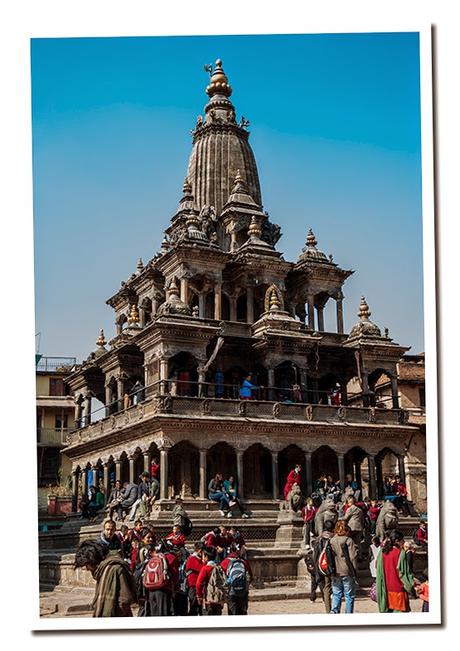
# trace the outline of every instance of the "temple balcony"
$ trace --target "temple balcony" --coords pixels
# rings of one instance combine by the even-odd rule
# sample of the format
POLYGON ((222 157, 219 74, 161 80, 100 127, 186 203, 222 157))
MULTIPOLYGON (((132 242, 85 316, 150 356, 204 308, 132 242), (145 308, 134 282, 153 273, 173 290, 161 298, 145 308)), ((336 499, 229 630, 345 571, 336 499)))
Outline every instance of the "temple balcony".
MULTIPOLYGON (((196 388, 197 395, 176 395, 181 392, 191 393, 192 387, 171 386, 172 381, 164 381, 145 388, 134 397, 133 404, 108 415, 109 406, 91 414, 91 423, 69 432, 66 441, 67 446, 78 445, 121 430, 132 429, 151 420, 175 417, 206 420, 220 418, 231 421, 235 419, 261 421, 284 422, 325 425, 368 425, 372 427, 386 426, 393 427, 407 424, 408 415, 406 410, 356 406, 334 405, 291 400, 286 396, 283 402, 275 399, 266 399, 268 392, 276 393, 276 387, 259 390, 259 395, 255 395, 254 399, 240 399, 238 395, 239 387, 232 387, 235 396, 217 397, 203 394, 211 391, 210 385, 202 384, 196 388), (173 396, 171 389, 178 393, 173 396)), ((286 395, 287 389, 283 389, 286 395)))

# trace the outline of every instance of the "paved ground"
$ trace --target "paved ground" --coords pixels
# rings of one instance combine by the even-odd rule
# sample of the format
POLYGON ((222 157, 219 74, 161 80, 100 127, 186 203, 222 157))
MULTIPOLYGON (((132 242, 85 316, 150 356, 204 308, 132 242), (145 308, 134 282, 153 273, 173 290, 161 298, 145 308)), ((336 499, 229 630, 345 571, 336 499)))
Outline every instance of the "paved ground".
MULTIPOLYGON (((92 592, 65 592, 55 591, 48 593, 43 593, 40 598, 40 604, 41 616, 45 618, 77 617, 90 617, 91 613, 88 609, 88 605, 91 600, 92 592)), ((313 603, 307 598, 298 599, 282 597, 264 601, 254 601, 249 604, 249 615, 298 614, 320 614, 324 613, 323 601, 319 598, 313 603)), ((377 605, 368 597, 360 597, 355 600, 355 613, 378 613, 377 605)), ((421 611, 421 600, 411 600, 411 608, 413 612, 421 611)))

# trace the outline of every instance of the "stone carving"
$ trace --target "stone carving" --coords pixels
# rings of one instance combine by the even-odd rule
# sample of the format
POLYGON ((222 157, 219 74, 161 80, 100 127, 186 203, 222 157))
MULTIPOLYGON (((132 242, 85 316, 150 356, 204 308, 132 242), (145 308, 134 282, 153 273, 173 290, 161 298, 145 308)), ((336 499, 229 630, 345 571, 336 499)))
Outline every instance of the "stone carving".
POLYGON ((295 512, 299 511, 302 505, 303 500, 301 490, 299 485, 295 484, 292 488, 288 496, 289 506, 291 510, 295 512))
POLYGON ((337 413, 339 420, 344 421, 346 417, 346 409, 344 406, 340 406, 337 411, 337 413))
POLYGON ((240 401, 238 404, 238 414, 242 416, 245 416, 246 414, 246 409, 247 405, 245 401, 240 401))
POLYGON ((409 414, 406 410, 400 409, 398 415, 398 422, 401 424, 405 424, 408 422, 409 418, 409 414))
POLYGON ((172 410, 173 403, 171 395, 167 395, 162 398, 162 410, 166 412, 171 412, 172 410))
POLYGON ((272 283, 268 288, 265 293, 264 304, 264 311, 269 312, 271 308, 279 310, 284 310, 284 302, 282 293, 276 285, 272 283))
POLYGON ((209 414, 211 411, 211 403, 209 399, 205 399, 202 404, 202 410, 203 414, 209 414))
POLYGON ((281 231, 281 227, 277 224, 275 224, 266 219, 262 225, 262 232, 261 239, 274 247, 282 235, 281 231))
POLYGON ((368 412, 368 421, 373 423, 376 422, 376 408, 372 406, 370 406, 368 412))
POLYGON ((174 446, 174 442, 168 437, 162 434, 162 435, 157 438, 154 439, 154 442, 157 446, 159 450, 164 450, 169 449, 174 446))
POLYGON ((308 404, 305 408, 305 415, 307 420, 310 421, 313 419, 313 406, 310 404, 308 404))
POLYGON ((277 418, 280 416, 281 406, 278 402, 273 405, 273 409, 272 412, 274 417, 277 418))

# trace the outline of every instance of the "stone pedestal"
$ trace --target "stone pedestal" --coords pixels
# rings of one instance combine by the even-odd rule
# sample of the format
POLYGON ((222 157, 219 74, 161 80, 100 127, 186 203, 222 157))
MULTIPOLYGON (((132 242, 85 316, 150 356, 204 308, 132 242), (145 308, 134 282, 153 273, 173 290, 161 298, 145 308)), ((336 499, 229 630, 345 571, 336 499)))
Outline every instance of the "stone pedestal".
MULTIPOLYGON (((275 548, 281 548, 293 550, 299 550, 302 544, 303 532, 303 522, 300 513, 296 513, 288 509, 282 508, 277 519, 278 528, 276 532, 275 544, 275 548)), ((281 504, 280 507, 285 505, 281 504)))

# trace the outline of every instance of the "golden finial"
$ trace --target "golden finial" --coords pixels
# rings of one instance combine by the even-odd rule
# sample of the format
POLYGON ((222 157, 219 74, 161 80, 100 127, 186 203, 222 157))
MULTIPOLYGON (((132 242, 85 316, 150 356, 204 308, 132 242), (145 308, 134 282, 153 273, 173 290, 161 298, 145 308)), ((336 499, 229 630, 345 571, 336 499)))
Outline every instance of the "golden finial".
POLYGON ((313 232, 311 228, 310 228, 307 236, 306 243, 308 247, 316 247, 317 243, 317 241, 313 232))
POLYGON ((206 89, 206 92, 210 98, 215 94, 224 95, 228 97, 232 94, 232 88, 228 83, 228 79, 222 67, 222 62, 220 59, 216 59, 214 70, 211 75, 210 83, 206 89))
POLYGON ((139 314, 138 310, 137 305, 133 303, 131 307, 130 313, 128 317, 128 325, 136 325, 139 321, 139 314))
POLYGON ((366 301, 364 296, 361 296, 360 306, 359 309, 358 316, 359 316, 361 320, 369 320, 371 313, 369 309, 369 307, 366 301))
POLYGON ((105 346, 107 342, 106 342, 103 329, 101 329, 100 332, 99 336, 96 343, 97 345, 98 346, 103 347, 105 346))
POLYGON ((252 216, 251 219, 250 225, 248 231, 248 235, 251 237, 255 237, 260 238, 262 234, 262 230, 260 226, 259 222, 256 216, 252 216))

